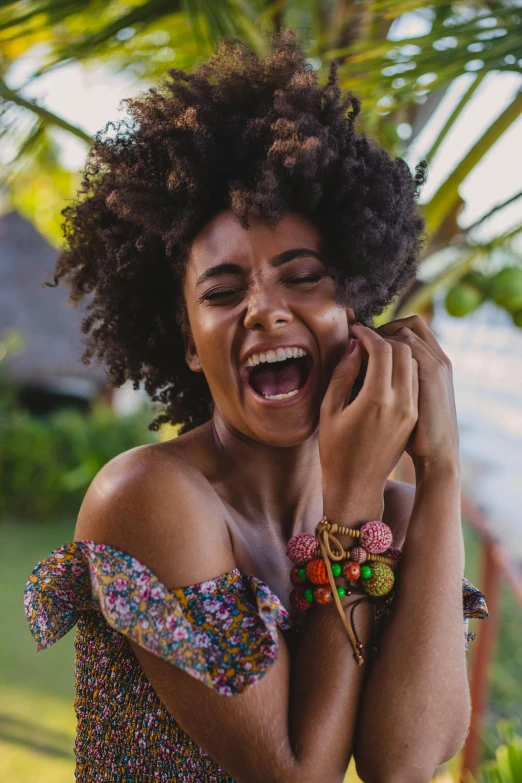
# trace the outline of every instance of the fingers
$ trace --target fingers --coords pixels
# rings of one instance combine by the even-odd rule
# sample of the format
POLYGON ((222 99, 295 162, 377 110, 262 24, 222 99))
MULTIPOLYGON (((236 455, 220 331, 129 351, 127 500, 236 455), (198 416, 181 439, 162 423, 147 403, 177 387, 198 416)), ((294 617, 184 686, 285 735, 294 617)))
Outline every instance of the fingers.
POLYGON ((393 388, 398 390, 404 388, 409 392, 412 387, 413 365, 413 358, 411 348, 406 344, 398 340, 391 338, 386 338, 392 346, 393 350, 393 360, 392 383, 393 388))
POLYGON ((345 406, 349 398, 354 383, 361 367, 361 347, 358 340, 353 340, 355 347, 351 352, 345 351, 339 362, 335 367, 327 389, 321 405, 322 409, 331 414, 342 410, 345 406))
MULTIPOLYGON (((377 331, 384 336, 389 336, 396 335, 400 330, 405 328, 410 331, 426 344, 435 358, 447 365, 450 365, 450 360, 442 349, 435 336, 424 320, 419 315, 415 314, 407 317, 393 320, 379 327, 377 331)), ((402 331, 403 336, 407 333, 402 331)))
POLYGON ((412 357, 412 399, 416 417, 418 418, 418 409, 419 387, 419 379, 418 375, 419 367, 418 363, 416 359, 412 357))
POLYGON ((382 395, 382 398, 386 397, 388 391, 392 383, 393 359, 393 350, 391 345, 388 341, 371 329, 360 324, 352 324, 352 331, 356 338, 360 341, 367 352, 368 356, 368 365, 364 385, 368 384, 372 388, 372 392, 377 395, 382 395))
POLYGON ((430 373, 435 369, 441 367, 443 363, 442 359, 438 357, 422 338, 420 338, 407 327, 401 327, 392 335, 386 335, 386 340, 397 342, 409 347, 412 356, 420 363, 420 373, 430 373))

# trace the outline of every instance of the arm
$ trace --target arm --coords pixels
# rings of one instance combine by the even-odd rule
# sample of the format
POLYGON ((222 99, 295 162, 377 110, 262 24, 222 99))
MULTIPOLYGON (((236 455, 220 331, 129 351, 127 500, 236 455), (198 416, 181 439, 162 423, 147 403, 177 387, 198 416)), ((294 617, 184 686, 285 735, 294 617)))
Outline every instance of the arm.
MULTIPOLYGON (((357 704, 364 667, 357 667, 334 605, 311 609, 294 664, 283 636, 279 631, 279 657, 258 682, 235 697, 220 695, 180 669, 130 643, 146 675, 164 705, 188 735, 240 783, 315 783, 320 779, 341 783, 349 762, 357 704)), ((145 447, 117 457, 102 469, 89 489, 81 509, 75 539, 90 539, 119 548, 143 561, 167 587, 194 584, 236 568, 222 503, 203 476, 179 461, 159 459, 145 447)), ((353 498, 352 511, 354 519, 378 516, 382 511, 382 495, 375 498, 353 498)), ((358 621, 363 641, 371 619, 361 611, 358 621)), ((342 600, 349 606, 350 597, 342 600)))
POLYGON ((451 463, 429 469, 418 469, 415 499, 404 548, 392 617, 383 632, 379 645, 381 652, 368 678, 361 706, 355 755, 358 771, 364 781, 392 781, 428 783, 437 765, 454 755, 463 744, 469 723, 470 709, 462 625, 462 591, 463 551, 460 521, 460 482, 458 468, 451 463), (380 754, 373 753, 377 742, 380 754))
POLYGON ((362 706, 355 755, 364 781, 429 781, 437 765, 456 753, 464 741, 469 722, 470 706, 462 632, 462 575, 464 558, 460 516, 460 490, 459 441, 451 362, 424 321, 415 315, 378 327, 388 340, 409 348, 418 366, 418 420, 406 447, 416 469, 416 487, 392 617, 382 633, 380 657, 369 677, 362 706), (380 745, 382 753, 372 755, 372 742, 380 745), (370 714, 378 702, 379 710, 370 714))

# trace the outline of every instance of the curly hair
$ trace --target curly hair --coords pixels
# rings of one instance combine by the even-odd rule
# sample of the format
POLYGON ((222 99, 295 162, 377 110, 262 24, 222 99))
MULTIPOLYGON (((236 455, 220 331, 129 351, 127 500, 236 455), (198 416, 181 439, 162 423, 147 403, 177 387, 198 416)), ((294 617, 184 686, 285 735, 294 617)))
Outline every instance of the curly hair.
POLYGON ((288 28, 277 34, 269 33, 271 54, 263 60, 239 39, 225 37, 207 62, 197 65, 192 74, 172 67, 155 87, 124 100, 129 115, 115 123, 109 122, 93 138, 76 198, 62 212, 65 243, 58 257, 52 287, 62 280, 70 284, 69 301, 76 305, 86 298, 84 362, 89 365, 93 356, 104 363, 112 388, 131 380, 136 391, 142 382, 150 399, 163 407, 148 429, 157 430, 163 423, 180 424, 184 433, 211 418, 212 399, 203 374, 193 372, 186 366, 181 326, 187 317, 183 296, 183 279, 192 241, 208 220, 223 209, 231 209, 244 229, 249 227, 248 217, 262 218, 273 227, 286 212, 298 212, 314 222, 324 239, 325 262, 337 283, 339 300, 353 307, 360 322, 369 323, 415 278, 425 227, 416 203, 425 175, 425 162, 419 163, 413 175, 404 160, 396 158, 353 128, 361 103, 350 93, 341 95, 336 61, 330 61, 327 83, 321 87, 302 50, 296 29, 288 28))

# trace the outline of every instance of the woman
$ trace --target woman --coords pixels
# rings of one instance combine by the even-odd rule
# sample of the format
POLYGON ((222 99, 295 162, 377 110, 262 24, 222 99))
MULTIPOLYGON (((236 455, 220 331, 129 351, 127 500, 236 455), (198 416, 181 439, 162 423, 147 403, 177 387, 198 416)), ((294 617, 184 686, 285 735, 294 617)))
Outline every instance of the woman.
MULTIPOLYGON (((83 331, 89 335, 85 355, 104 359, 113 386, 131 378, 165 407, 150 428, 169 422, 182 425, 180 438, 131 450, 110 461, 93 480, 80 510, 74 539, 37 566, 26 588, 27 615, 40 648, 50 645, 77 623, 77 781, 241 781, 245 783, 342 781, 352 753, 363 781, 429 781, 436 766, 459 750, 470 722, 463 617, 458 438, 450 363, 424 321, 413 316, 374 330, 370 322, 415 277, 423 225, 415 202, 424 167, 413 178, 407 167, 354 130, 359 104, 351 95, 341 96, 334 62, 326 85, 320 88, 292 29, 272 38, 272 56, 262 61, 238 41, 224 39, 215 55, 189 75, 173 69, 162 86, 128 101, 133 121, 122 121, 112 136, 98 134, 88 160, 80 199, 65 210, 67 243, 59 259, 55 279, 69 281, 73 302, 93 293, 83 331), (356 529, 369 519, 387 522, 403 555, 391 613, 377 631, 369 602, 357 609, 357 630, 364 646, 378 646, 381 653, 357 667, 335 606, 314 606, 305 614, 291 605, 287 544, 296 534, 313 532, 321 517, 356 529), (387 478, 406 449, 416 467, 416 488, 387 478)), ((485 615, 483 596, 467 583, 466 617, 485 615)), ((345 593, 341 608, 348 614, 356 597, 345 593)))

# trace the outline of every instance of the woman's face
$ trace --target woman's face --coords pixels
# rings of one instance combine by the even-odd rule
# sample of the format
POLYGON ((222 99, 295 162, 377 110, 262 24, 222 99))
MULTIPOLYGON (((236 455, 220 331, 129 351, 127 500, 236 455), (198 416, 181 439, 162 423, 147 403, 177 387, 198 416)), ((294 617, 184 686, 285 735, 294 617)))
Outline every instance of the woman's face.
POLYGON ((248 231, 242 228, 230 210, 215 215, 193 241, 185 277, 184 291, 190 326, 185 332, 186 357, 191 370, 204 372, 218 413, 230 428, 254 440, 276 446, 294 446, 309 438, 317 428, 320 405, 333 370, 344 350, 348 337, 348 318, 352 323, 355 315, 334 302, 335 285, 320 257, 320 236, 316 226, 296 213, 285 215, 274 229, 262 220, 251 221, 248 231))

